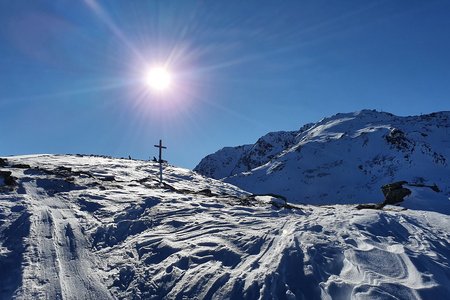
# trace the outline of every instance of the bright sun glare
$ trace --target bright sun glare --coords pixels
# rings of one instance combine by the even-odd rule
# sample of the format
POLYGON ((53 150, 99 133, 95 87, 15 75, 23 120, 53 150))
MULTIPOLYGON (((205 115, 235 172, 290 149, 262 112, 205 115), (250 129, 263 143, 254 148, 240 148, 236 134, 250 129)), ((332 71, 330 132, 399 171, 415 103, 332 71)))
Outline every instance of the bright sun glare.
POLYGON ((169 72, 164 68, 160 67, 156 67, 149 70, 146 76, 145 80, 147 84, 150 88, 155 90, 157 91, 161 91, 165 90, 169 88, 171 84, 171 76, 169 72))

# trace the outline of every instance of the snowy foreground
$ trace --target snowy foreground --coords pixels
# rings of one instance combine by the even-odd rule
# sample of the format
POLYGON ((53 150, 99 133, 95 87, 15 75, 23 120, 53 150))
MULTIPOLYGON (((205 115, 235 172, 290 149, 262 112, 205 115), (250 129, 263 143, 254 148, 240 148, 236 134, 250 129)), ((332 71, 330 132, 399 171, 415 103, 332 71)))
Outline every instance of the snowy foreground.
POLYGON ((41 156, 8 157, 6 166, 0 167, 1 171, 11 171, 16 183, 14 187, 6 186, 7 180, 0 178, 0 299, 35 299, 160 299, 404 299, 447 299, 450 292, 450 215, 435 212, 387 207, 383 210, 357 210, 354 205, 338 205, 322 207, 300 206, 288 209, 273 205, 280 202, 268 196, 253 197, 236 187, 198 175, 188 170, 167 166, 165 172, 166 185, 160 188, 156 182, 158 166, 151 162, 83 156, 41 156))

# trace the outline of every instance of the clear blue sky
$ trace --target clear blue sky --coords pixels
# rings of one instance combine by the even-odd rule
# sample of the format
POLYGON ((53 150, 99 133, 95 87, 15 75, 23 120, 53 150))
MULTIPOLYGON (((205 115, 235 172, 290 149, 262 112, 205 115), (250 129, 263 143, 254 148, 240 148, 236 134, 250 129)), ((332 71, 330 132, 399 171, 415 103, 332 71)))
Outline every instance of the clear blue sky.
POLYGON ((386 111, 401 115, 417 114, 450 109, 450 1, 360 1, 260 1, 111 1, 35 0, 31 1, 1 0, 0 5, 0 155, 43 153, 87 153, 146 158, 158 154, 154 145, 161 137, 168 146, 166 157, 172 164, 193 168, 202 157, 223 147, 255 142, 258 137, 270 131, 298 129, 302 125, 332 114, 370 108, 386 111), (143 70, 154 64, 166 64, 173 74, 173 85, 165 95, 157 95, 142 85, 143 70))

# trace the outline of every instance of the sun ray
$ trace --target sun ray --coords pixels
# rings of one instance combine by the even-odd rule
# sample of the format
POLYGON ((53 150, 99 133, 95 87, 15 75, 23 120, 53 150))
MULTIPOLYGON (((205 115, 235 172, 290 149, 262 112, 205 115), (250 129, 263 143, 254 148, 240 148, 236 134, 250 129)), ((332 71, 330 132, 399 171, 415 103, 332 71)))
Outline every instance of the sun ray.
POLYGON ((84 0, 88 6, 108 27, 133 53, 137 56, 140 60, 145 61, 145 59, 141 52, 130 42, 126 36, 122 31, 114 22, 111 18, 96 0, 84 0))

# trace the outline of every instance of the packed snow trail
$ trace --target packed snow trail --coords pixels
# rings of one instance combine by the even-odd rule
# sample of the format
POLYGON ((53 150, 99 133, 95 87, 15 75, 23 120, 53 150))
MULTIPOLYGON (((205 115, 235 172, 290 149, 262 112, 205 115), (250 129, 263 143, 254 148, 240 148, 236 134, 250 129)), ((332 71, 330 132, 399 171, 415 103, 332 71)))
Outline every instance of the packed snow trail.
POLYGON ((24 284, 18 295, 17 299, 111 299, 111 295, 96 273, 96 261, 90 252, 89 245, 80 223, 82 219, 74 214, 74 210, 62 196, 51 196, 42 188, 37 187, 33 182, 23 184, 26 194, 25 200, 32 215, 31 222, 31 233, 28 239, 29 245, 28 250, 25 256, 29 259, 23 271, 24 284))

